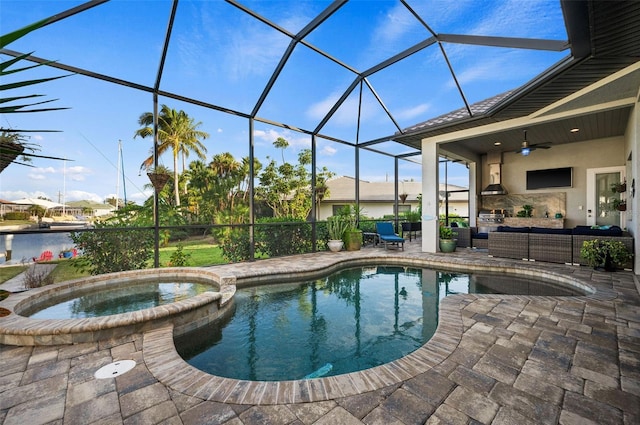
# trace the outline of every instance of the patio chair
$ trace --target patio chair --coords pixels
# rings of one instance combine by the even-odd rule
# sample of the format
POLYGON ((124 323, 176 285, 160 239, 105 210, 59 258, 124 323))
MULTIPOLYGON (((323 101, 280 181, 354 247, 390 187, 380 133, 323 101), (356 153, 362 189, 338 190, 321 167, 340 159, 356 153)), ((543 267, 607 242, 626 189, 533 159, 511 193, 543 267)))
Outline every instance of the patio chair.
POLYGON ((33 258, 35 262, 41 262, 52 261, 53 259, 53 255, 52 251, 48 250, 44 250, 46 251, 43 251, 38 259, 33 258))
POLYGON ((404 245, 405 239, 396 234, 393 227, 392 223, 388 222, 376 222, 376 229, 378 236, 380 242, 384 243, 385 251, 388 247, 388 244, 396 245, 404 251, 404 245))

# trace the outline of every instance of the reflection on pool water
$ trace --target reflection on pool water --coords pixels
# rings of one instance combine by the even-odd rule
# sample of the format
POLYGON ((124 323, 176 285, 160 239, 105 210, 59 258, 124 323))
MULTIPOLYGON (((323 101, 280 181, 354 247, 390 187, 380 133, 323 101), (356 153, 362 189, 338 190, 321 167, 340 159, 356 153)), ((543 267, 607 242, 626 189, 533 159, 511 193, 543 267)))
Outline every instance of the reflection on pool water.
POLYGON ((448 295, 464 293, 531 295, 579 295, 576 291, 549 283, 504 275, 469 274, 393 266, 348 268, 321 279, 303 283, 270 285, 239 289, 235 296, 236 311, 233 315, 175 339, 177 351, 189 364, 210 374, 237 379, 278 381, 336 375, 366 369, 398 359, 417 349, 431 338, 437 328, 439 300, 448 295))
POLYGON ((172 303, 189 298, 204 292, 215 290, 211 285, 201 283, 179 282, 160 282, 156 281, 139 283, 125 286, 120 286, 110 289, 85 291, 84 293, 77 291, 66 297, 55 297, 45 302, 37 304, 37 310, 26 310, 20 313, 30 318, 43 319, 60 319, 97 317, 106 316, 130 312, 172 303))

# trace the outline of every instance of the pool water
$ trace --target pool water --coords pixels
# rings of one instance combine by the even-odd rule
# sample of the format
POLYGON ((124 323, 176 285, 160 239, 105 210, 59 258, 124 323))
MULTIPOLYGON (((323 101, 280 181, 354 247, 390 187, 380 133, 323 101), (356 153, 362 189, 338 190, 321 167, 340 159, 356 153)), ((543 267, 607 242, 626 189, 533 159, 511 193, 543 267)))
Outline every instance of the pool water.
POLYGON ((186 282, 165 282, 151 281, 106 289, 82 292, 78 291, 66 297, 57 297, 49 300, 45 303, 40 303, 33 309, 22 312, 27 317, 39 319, 69 319, 107 316, 135 311, 167 304, 186 299, 207 291, 214 291, 218 289, 206 284, 186 282))
POLYGON ((235 294, 235 311, 232 316, 175 339, 177 351, 192 366, 211 374, 235 379, 280 381, 336 375, 374 367, 400 358, 419 348, 431 338, 437 328, 439 300, 446 296, 458 293, 501 293, 541 295, 576 295, 576 293, 550 284, 508 276, 474 275, 392 266, 349 268, 312 282, 269 285, 240 289, 235 294))

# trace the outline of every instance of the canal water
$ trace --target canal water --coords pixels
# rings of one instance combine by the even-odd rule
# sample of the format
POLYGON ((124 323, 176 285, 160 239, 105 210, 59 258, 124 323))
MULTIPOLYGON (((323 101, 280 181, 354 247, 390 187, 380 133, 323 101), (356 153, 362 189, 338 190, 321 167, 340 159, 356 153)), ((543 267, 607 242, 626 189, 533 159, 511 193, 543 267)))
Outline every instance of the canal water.
POLYGON ((14 234, 11 244, 12 248, 12 259, 8 263, 4 255, 7 249, 7 235, 0 235, 0 265, 9 264, 18 264, 31 261, 35 258, 38 259, 43 252, 47 250, 51 251, 54 258, 58 258, 59 253, 64 250, 74 248, 74 244, 70 237, 68 232, 58 233, 51 233, 43 231, 42 232, 26 234, 14 234))

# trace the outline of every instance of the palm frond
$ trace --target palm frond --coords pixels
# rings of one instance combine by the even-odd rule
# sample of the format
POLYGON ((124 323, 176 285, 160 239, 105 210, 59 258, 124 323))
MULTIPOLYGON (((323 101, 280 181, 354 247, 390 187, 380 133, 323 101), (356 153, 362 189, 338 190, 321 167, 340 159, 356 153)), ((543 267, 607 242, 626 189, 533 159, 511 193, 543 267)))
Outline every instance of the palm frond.
POLYGON ((24 70, 37 67, 39 64, 32 65, 28 67, 20 68, 16 69, 12 71, 4 71, 8 68, 14 64, 30 56, 33 53, 28 53, 17 56, 13 58, 0 63, 0 75, 7 75, 16 72, 20 72, 24 70))
POLYGON ((0 91, 8 90, 12 89, 19 88, 51 81, 66 77, 73 74, 68 74, 66 75, 52 77, 41 79, 29 80, 12 83, 0 85, 0 91))
POLYGON ((49 17, 26 26, 22 28, 7 34, 0 36, 0 48, 3 48, 12 42, 37 29, 45 25, 49 21, 49 17))
MULTIPOLYGON (((12 129, 8 130, 0 128, 2 132, 2 140, 0 140, 0 173, 13 162, 19 165, 32 166, 24 162, 34 158, 61 160, 68 160, 57 156, 43 155, 32 153, 37 149, 32 145, 25 143, 25 139, 18 133, 29 131, 12 129), (17 159, 22 157, 22 161, 17 159)), ((7 113, 30 113, 55 111, 69 109, 64 107, 50 108, 36 107, 53 102, 57 99, 10 105, 9 103, 42 97, 44 95, 33 94, 13 96, 0 99, 0 104, 5 105, 0 108, 0 114, 7 113)), ((9 70, 10 67, 21 61, 28 59, 31 53, 20 55, 0 63, 0 76, 14 74, 50 64, 51 62, 41 62, 34 65, 29 65, 9 70)), ((7 34, 0 36, 0 48, 3 48, 12 42, 43 26, 48 22, 47 18, 7 34)), ((0 91, 13 90, 53 81, 74 74, 68 74, 60 76, 20 81, 0 85, 0 91)), ((30 130, 32 133, 37 130, 30 130)))
POLYGON ((29 129, 31 130, 23 129, 10 129, 0 128, 0 131, 7 133, 25 133, 30 132, 34 133, 47 132, 63 132, 60 130, 39 130, 29 129))
POLYGON ((29 95, 17 96, 5 98, 0 98, 0 104, 20 100, 32 98, 37 97, 42 97, 46 95, 44 95, 32 94, 34 95, 29 95))
MULTIPOLYGON (((54 111, 70 109, 71 108, 65 107, 59 107, 57 108, 42 108, 38 109, 22 110, 11 110, 5 111, 3 110, 7 108, 0 108, 0 113, 24 113, 43 112, 54 111)), ((32 106, 30 105, 25 105, 28 106, 32 106)))

